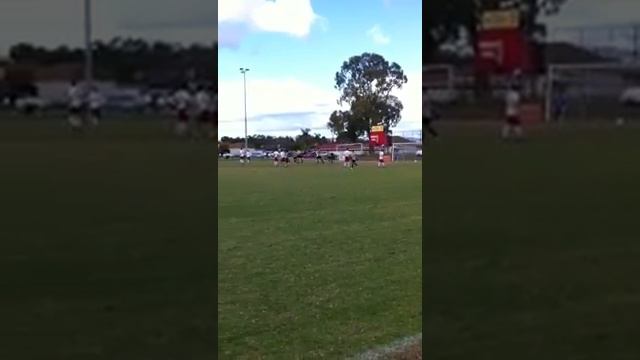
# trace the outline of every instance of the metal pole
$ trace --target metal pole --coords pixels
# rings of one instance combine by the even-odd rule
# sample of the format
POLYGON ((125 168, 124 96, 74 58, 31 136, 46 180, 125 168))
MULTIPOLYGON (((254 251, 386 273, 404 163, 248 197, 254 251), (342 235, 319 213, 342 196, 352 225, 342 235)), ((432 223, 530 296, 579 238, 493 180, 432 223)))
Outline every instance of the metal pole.
POLYGON ((90 102, 90 95, 93 84, 93 65, 92 42, 92 0, 84 0, 84 13, 85 41, 85 57, 84 76, 85 84, 83 96, 87 106, 85 106, 85 118, 87 121, 91 118, 89 102, 90 102))
POLYGON ((85 81, 88 88, 90 88, 93 84, 93 64, 92 41, 92 0, 84 0, 85 20, 85 81))
POLYGON ((246 86, 246 73, 250 70, 247 68, 240 68, 241 73, 243 74, 244 94, 244 111, 245 139, 245 147, 244 145, 245 150, 248 149, 248 141, 247 120, 247 107, 246 86))
POLYGON ((640 25, 636 24, 633 27, 633 36, 632 34, 633 39, 632 50, 633 56, 633 60, 636 61, 638 60, 638 50, 639 30, 639 26, 640 25))

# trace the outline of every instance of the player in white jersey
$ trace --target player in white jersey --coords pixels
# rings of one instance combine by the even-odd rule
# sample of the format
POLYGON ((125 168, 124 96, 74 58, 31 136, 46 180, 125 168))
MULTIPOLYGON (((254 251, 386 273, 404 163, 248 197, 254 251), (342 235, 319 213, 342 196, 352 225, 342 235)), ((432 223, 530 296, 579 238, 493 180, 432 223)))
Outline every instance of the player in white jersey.
POLYGON ((380 149, 378 153, 378 159, 377 166, 380 167, 385 167, 385 160, 384 155, 385 157, 384 149, 380 149))
POLYGON ((213 100, 209 92, 206 87, 202 86, 198 90, 195 97, 195 101, 197 109, 199 128, 200 133, 210 134, 213 130, 212 121, 212 102, 213 100))
POLYGON ((248 149, 246 149, 245 152, 245 159, 246 163, 250 163, 251 162, 252 152, 248 149))
POLYGON ((244 148, 241 148, 240 151, 240 163, 243 164, 245 163, 245 160, 246 152, 244 148))
POLYGON ((82 119, 83 97, 82 91, 74 80, 70 85, 67 92, 68 100, 68 121, 73 130, 81 130, 82 126, 82 119))
POLYGON ((97 126, 102 116, 102 108, 105 102, 105 100, 101 93, 100 93, 98 88, 94 86, 89 93, 89 100, 88 98, 90 113, 90 121, 93 126, 97 126))
POLYGON ((285 166, 283 167, 288 167, 288 164, 289 160, 287 152, 285 150, 281 150, 279 154, 280 162, 285 166))
POLYGON ((189 122, 190 118, 189 113, 192 103, 192 97, 188 90, 186 85, 180 88, 174 95, 173 100, 177 111, 178 119, 176 126, 176 131, 177 135, 182 136, 186 134, 188 130, 189 122))
POLYGON ((513 133, 517 139, 521 139, 523 135, 520 117, 521 96, 516 85, 511 85, 507 91, 505 98, 505 114, 506 120, 502 130, 502 138, 507 139, 511 137, 513 133))
POLYGON ((348 149, 343 152, 344 162, 344 167, 351 167, 351 162, 352 152, 348 149))
POLYGON ((279 164, 279 151, 275 151, 271 153, 271 155, 273 162, 273 164, 276 168, 279 164))

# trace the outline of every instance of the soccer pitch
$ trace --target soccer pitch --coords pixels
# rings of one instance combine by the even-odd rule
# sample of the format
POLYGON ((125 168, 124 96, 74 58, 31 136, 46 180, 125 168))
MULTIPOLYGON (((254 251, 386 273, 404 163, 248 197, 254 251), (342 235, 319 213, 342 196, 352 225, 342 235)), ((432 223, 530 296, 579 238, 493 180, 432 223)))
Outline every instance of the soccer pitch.
POLYGON ((422 314, 422 168, 420 163, 410 163, 379 169, 372 163, 363 163, 354 170, 344 169, 341 163, 318 165, 312 160, 300 165, 292 164, 287 168, 274 168, 269 160, 257 161, 245 166, 234 160, 221 160, 218 167, 218 295, 220 359, 341 359, 421 332, 422 314))
POLYGON ((640 271, 639 211, 640 197, 640 129, 637 124, 618 128, 611 125, 572 125, 534 128, 529 131, 530 139, 523 144, 505 144, 498 140, 499 126, 447 126, 439 123, 443 138, 425 148, 425 193, 424 264, 424 337, 426 359, 629 359, 638 358, 640 286, 636 276, 640 271))
POLYGON ((4 115, 0 122, 0 167, 2 210, 2 225, 0 229, 0 266, 2 289, 0 300, 0 359, 211 359, 215 351, 215 205, 215 148, 212 144, 181 142, 171 138, 161 122, 135 119, 105 122, 96 133, 73 137, 63 126, 63 119, 27 119, 4 115))

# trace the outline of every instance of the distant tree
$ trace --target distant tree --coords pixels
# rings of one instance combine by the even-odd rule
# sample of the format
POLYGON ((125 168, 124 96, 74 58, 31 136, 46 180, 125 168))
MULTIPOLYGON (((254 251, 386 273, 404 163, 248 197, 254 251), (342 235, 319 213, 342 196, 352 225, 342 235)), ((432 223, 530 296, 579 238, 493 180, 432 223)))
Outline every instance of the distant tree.
POLYGON ((359 137, 369 134, 371 126, 377 124, 382 124, 388 129, 396 125, 401 120, 397 109, 402 110, 402 103, 390 93, 395 89, 400 89, 408 81, 402 69, 396 62, 390 63, 382 56, 374 53, 365 53, 352 57, 343 63, 340 70, 335 76, 335 88, 341 92, 338 101, 339 105, 349 105, 349 111, 334 111, 329 118, 328 128, 339 137, 345 137, 352 141, 356 141, 359 137))
MULTIPOLYGON (((210 46, 197 45, 185 46, 178 44, 162 42, 150 42, 143 39, 116 37, 108 41, 94 41, 93 46, 95 65, 95 74, 97 78, 115 80, 122 83, 145 83, 150 86, 158 85, 163 86, 176 86, 190 78, 213 83, 217 82, 217 73, 211 70, 216 68, 217 43, 210 46)), ((50 49, 26 43, 19 43, 10 48, 9 54, 11 59, 18 64, 47 66, 68 63, 79 63, 84 61, 84 49, 61 46, 50 49)))
POLYGON ((295 140, 296 142, 297 147, 301 150, 306 150, 310 148, 314 145, 314 139, 312 135, 310 134, 311 130, 312 129, 306 128, 305 129, 301 129, 301 134, 297 136, 295 140))

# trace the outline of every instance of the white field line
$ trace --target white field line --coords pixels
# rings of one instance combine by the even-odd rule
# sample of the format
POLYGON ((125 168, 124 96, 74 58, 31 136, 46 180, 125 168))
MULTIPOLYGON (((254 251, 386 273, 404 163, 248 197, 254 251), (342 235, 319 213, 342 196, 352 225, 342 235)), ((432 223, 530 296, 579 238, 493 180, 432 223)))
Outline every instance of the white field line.
POLYGON ((382 360, 391 355, 405 350, 409 348, 415 344, 422 341, 422 334, 420 334, 408 337, 402 338, 391 343, 387 345, 367 351, 355 357, 349 360, 382 360))

